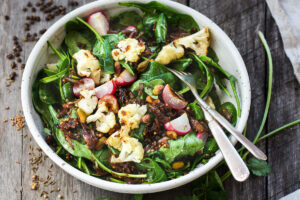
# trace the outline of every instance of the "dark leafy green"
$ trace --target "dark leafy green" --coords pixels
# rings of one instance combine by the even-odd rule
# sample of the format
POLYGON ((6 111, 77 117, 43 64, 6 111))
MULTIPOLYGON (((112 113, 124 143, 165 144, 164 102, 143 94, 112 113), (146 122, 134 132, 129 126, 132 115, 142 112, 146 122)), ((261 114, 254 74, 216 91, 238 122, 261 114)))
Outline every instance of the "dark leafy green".
POLYGON ((159 164, 152 159, 150 158, 144 158, 141 163, 136 163, 137 168, 141 170, 147 170, 147 182, 149 183, 153 183, 165 181, 167 180, 167 177, 164 171, 159 165, 159 164))
POLYGON ((248 160, 247 165, 248 167, 253 174, 257 176, 266 176, 271 172, 270 167, 266 161, 262 161, 257 159, 258 158, 252 157, 248 160))
POLYGON ((59 91, 56 84, 52 82, 48 84, 42 83, 40 83, 39 90, 39 96, 41 101, 47 104, 52 104, 59 103, 60 101, 60 95, 58 91, 59 91))
POLYGON ((169 148, 160 148, 160 152, 164 153, 165 159, 168 163, 172 163, 175 159, 177 159, 181 158, 185 156, 192 156, 198 151, 203 149, 203 141, 196 137, 197 136, 193 133, 190 133, 176 140, 169 140, 169 148))
POLYGON ((192 110, 194 113, 195 118, 196 120, 200 120, 204 119, 204 115, 203 111, 199 105, 198 104, 196 100, 195 102, 191 103, 188 105, 192 110))
POLYGON ((188 67, 190 66, 193 60, 190 58, 182 58, 184 59, 179 59, 175 61, 173 61, 170 65, 171 67, 180 71, 185 71, 187 68, 188 67))
POLYGON ((161 43, 166 43, 167 31, 167 22, 165 16, 165 15, 166 14, 162 13, 158 16, 155 28, 155 33, 156 41, 158 44, 161 43))
POLYGON ((146 124, 142 123, 141 123, 138 128, 132 130, 130 134, 132 137, 136 138, 141 142, 143 143, 144 141, 144 137, 143 133, 144 135, 144 129, 145 131, 146 124))
POLYGON ((194 29, 199 30, 199 26, 198 25, 193 18, 189 15, 183 14, 176 11, 156 1, 155 1, 150 2, 145 4, 144 3, 130 2, 120 2, 119 4, 124 6, 135 7, 139 8, 140 9, 146 14, 149 16, 157 16, 157 14, 164 13, 168 24, 168 26, 172 26, 170 27, 183 30, 189 33, 194 27, 194 29))
POLYGON ((224 117, 228 119, 228 118, 232 120, 229 121, 235 126, 237 122, 237 112, 235 106, 230 102, 225 102, 227 103, 223 103, 218 109, 219 113, 223 114, 224 117))
POLYGON ((79 51, 81 48, 79 47, 85 45, 85 49, 90 50, 92 49, 92 45, 91 41, 87 38, 85 38, 83 34, 77 31, 71 31, 67 33, 65 39, 65 44, 67 45, 69 52, 70 55, 72 55, 79 51))
POLYGON ((126 12, 122 12, 114 16, 110 19, 110 28, 114 30, 121 30, 125 28, 126 27, 130 26, 134 26, 138 28, 140 28, 142 25, 142 20, 143 20, 141 16, 135 11, 124 11, 126 12))

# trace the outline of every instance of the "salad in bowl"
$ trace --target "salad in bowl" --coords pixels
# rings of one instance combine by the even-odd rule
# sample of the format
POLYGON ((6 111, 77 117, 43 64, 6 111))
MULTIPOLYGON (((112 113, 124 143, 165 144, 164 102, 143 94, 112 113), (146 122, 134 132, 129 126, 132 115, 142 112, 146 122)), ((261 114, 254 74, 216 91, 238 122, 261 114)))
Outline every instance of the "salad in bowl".
POLYGON ((76 17, 65 24, 66 34, 62 43, 57 49, 49 40, 48 44, 58 61, 49 63, 40 70, 32 87, 32 101, 35 109, 39 114, 44 126, 45 140, 64 161, 89 175, 118 183, 140 184, 161 182, 180 177, 195 169, 198 164, 207 162, 219 148, 209 130, 202 110, 186 85, 170 72, 167 67, 186 72, 191 72, 197 81, 197 88, 201 97, 214 109, 218 111, 235 126, 242 110, 236 86, 236 78, 218 64, 218 57, 210 45, 212 38, 209 27, 200 27, 192 17, 178 12, 158 2, 154 1, 146 4, 134 2, 121 2, 120 6, 134 7, 138 9, 124 11, 108 18, 105 12, 98 11, 85 18, 76 17), (221 103, 219 94, 226 95, 235 100, 235 105, 230 102, 221 103))

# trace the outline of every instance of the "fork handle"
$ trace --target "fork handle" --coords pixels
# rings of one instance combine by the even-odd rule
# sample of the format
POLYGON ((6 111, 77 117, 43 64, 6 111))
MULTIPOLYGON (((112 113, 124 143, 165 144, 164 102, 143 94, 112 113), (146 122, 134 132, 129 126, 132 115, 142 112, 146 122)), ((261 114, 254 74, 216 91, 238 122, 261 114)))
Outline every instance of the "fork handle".
POLYGON ((228 131, 247 149, 248 149, 251 154, 260 160, 267 160, 267 156, 257 147, 251 142, 234 127, 220 114, 215 110, 213 109, 201 98, 200 97, 197 91, 198 90, 192 89, 192 92, 203 109, 204 109, 210 114, 211 114, 214 119, 218 122, 228 131))
POLYGON ((249 176, 249 171, 246 165, 238 153, 229 140, 227 136, 223 130, 220 126, 215 120, 208 121, 208 125, 219 147, 228 166, 233 176, 236 180, 241 182, 246 180, 249 176))

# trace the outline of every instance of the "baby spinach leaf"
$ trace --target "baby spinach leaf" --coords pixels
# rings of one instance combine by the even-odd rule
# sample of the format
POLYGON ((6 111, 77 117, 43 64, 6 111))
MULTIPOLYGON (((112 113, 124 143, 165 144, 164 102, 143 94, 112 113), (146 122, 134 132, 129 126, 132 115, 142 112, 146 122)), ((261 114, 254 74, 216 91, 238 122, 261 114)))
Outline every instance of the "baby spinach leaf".
POLYGON ((125 37, 121 32, 117 34, 109 34, 103 35, 103 37, 106 41, 107 39, 109 43, 112 50, 113 49, 117 47, 116 45, 117 45, 120 41, 125 39, 125 37))
POLYGON ((52 104, 59 103, 59 98, 60 94, 58 93, 58 89, 56 84, 53 82, 52 82, 48 84, 42 83, 40 84, 39 89, 39 96, 41 101, 47 104, 52 104))
MULTIPOLYGON (((91 152, 85 144, 82 144, 76 140, 71 139, 73 147, 65 140, 65 136, 64 132, 55 126, 54 125, 54 129, 55 135, 60 145, 68 152, 74 156, 78 157, 82 157, 88 159, 88 160, 92 160, 91 157, 91 152)), ((54 124, 58 124, 59 123, 59 119, 57 117, 57 113, 51 104, 50 106, 49 104, 49 111, 52 117, 53 122, 54 124)))
POLYGON ((159 164, 152 159, 150 158, 144 158, 141 163, 136 163, 137 168, 141 170, 147 170, 147 182, 150 183, 155 183, 168 180, 164 170, 159 166, 159 164))
POLYGON ((188 106, 193 110, 194 114, 196 120, 200 120, 204 119, 204 114, 202 108, 198 105, 197 101, 194 102, 189 104, 188 106))
POLYGON ((144 141, 144 132, 146 125, 145 123, 141 123, 139 127, 135 129, 132 130, 130 134, 132 137, 136 138, 141 142, 143 143, 144 141))
POLYGON ((225 102, 227 103, 223 103, 218 109, 219 113, 220 113, 230 122, 235 126, 237 122, 237 112, 235 106, 230 102, 225 102))
POLYGON ((187 67, 191 64, 193 60, 190 58, 185 58, 181 59, 174 61, 170 64, 171 67, 177 70, 181 71, 185 71, 187 67))
POLYGON ((40 82, 45 83, 49 83, 55 81, 64 77, 67 73, 69 69, 66 69, 62 70, 62 71, 50 76, 42 78, 41 80, 40 78, 40 82))
POLYGON ((252 157, 248 160, 247 165, 248 167, 253 174, 257 176, 266 176, 271 172, 270 167, 266 161, 262 161, 257 159, 258 158, 252 157))
POLYGON ((200 97, 203 97, 212 89, 213 85, 213 77, 210 71, 210 70, 202 61, 197 55, 193 54, 191 54, 191 56, 198 64, 200 68, 201 69, 205 69, 206 75, 206 85, 200 94, 200 97))
POLYGON ((150 81, 156 79, 162 79, 166 84, 170 84, 170 86, 174 89, 178 89, 180 85, 177 83, 180 83, 180 81, 178 81, 178 78, 168 71, 164 65, 154 61, 150 61, 149 67, 148 67, 147 71, 144 72, 140 74, 140 80, 150 81))
POLYGON ((208 47, 208 51, 207 56, 211 58, 213 59, 211 60, 214 60, 217 64, 219 61, 219 59, 216 53, 212 47, 208 47))
POLYGON ((38 74, 38 75, 34 83, 33 82, 32 91, 32 100, 34 107, 37 112, 41 114, 42 119, 46 124, 50 123, 51 119, 51 117, 50 113, 48 109, 48 105, 40 100, 39 89, 40 84, 41 84, 39 80, 42 76, 43 78, 43 71, 41 70, 38 74))
POLYGON ((241 112, 240 101, 237 93, 236 84, 237 79, 232 75, 230 74, 226 71, 220 66, 212 59, 206 56, 200 56, 200 59, 204 62, 210 65, 211 65, 217 69, 229 80, 233 91, 237 106, 238 115, 240 118, 241 112))
POLYGON ((77 31, 72 31, 68 33, 67 32, 65 39, 65 44, 67 45, 69 52, 69 53, 71 56, 77 52, 82 48, 79 47, 84 45, 86 50, 90 50, 92 49, 92 45, 90 41, 86 38, 85 38, 83 34, 77 31))
POLYGON ((160 43, 166 43, 167 31, 167 24, 166 19, 164 13, 162 13, 158 16, 157 21, 155 31, 156 42, 159 44, 160 43))
POLYGON ((112 30, 121 30, 128 26, 133 26, 137 27, 137 28, 141 26, 142 22, 142 17, 135 11, 124 11, 126 12, 122 12, 114 16, 110 19, 110 26, 112 30))
POLYGON ((186 14, 183 14, 172 9, 156 1, 155 1, 150 2, 145 4, 144 3, 130 2, 121 2, 118 4, 125 6, 131 7, 135 7, 140 9, 146 14, 154 16, 155 14, 164 13, 167 21, 168 25, 172 26, 172 28, 181 29, 185 31, 189 32, 194 28, 198 30, 199 30, 199 26, 191 16, 186 14))
POLYGON ((66 99, 70 100, 70 101, 74 99, 73 91, 73 87, 71 83, 70 82, 66 82, 68 83, 63 84, 62 88, 64 97, 64 99, 66 99))
POLYGON ((94 33, 96 38, 96 42, 93 47, 93 54, 97 57, 98 57, 100 64, 102 67, 104 72, 109 74, 113 74, 114 72, 114 62, 111 53, 111 47, 109 41, 105 39, 93 28, 86 22, 82 19, 78 17, 76 19, 80 22, 86 26, 94 33))
POLYGON ((110 156, 111 156, 108 149, 104 148, 102 148, 102 149, 95 152, 94 153, 94 154, 100 162, 107 166, 111 165, 109 163, 110 156))
POLYGON ((231 95, 222 81, 219 75, 214 73, 213 74, 214 78, 216 81, 217 86, 218 85, 220 89, 224 91, 229 97, 233 97, 231 95))
POLYGON ((176 140, 169 140, 169 148, 160 148, 159 152, 160 151, 163 152, 166 160, 168 163, 172 163, 175 159, 181 158, 185 156, 192 156, 198 151, 203 149, 203 141, 196 137, 196 135, 194 133, 190 132, 190 133, 185 135, 185 136, 180 138, 176 140))
POLYGON ((197 199, 216 200, 225 200, 227 199, 227 195, 224 189, 224 187, 220 178, 216 170, 211 170, 209 173, 192 182, 191 186, 192 188, 192 195, 197 197, 197 199))
POLYGON ((130 74, 135 75, 135 73, 133 69, 129 64, 124 61, 119 61, 123 68, 124 67, 130 74))

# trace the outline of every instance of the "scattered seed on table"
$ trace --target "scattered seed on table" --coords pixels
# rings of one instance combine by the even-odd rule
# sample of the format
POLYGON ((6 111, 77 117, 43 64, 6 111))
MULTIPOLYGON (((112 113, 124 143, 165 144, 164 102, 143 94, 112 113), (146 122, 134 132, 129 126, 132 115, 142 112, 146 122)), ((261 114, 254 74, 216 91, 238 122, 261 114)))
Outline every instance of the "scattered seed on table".
POLYGON ((6 22, 7 21, 11 19, 10 18, 7 14, 5 17, 6 22))

